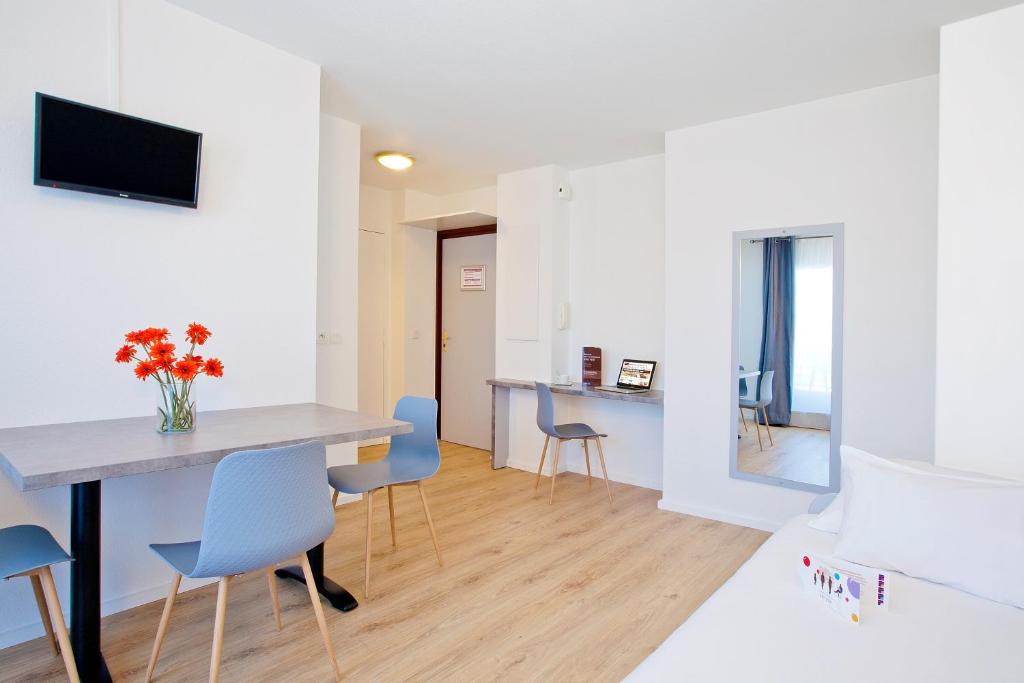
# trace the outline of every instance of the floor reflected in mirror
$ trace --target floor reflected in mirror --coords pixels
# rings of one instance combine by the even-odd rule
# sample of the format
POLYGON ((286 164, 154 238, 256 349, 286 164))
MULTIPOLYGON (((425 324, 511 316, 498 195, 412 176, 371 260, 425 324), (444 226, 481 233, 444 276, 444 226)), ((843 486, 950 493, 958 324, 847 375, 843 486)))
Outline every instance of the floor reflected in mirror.
POLYGON ((757 430, 752 419, 748 417, 746 432, 741 422, 737 425, 740 438, 738 444, 738 469, 743 472, 781 478, 815 485, 829 486, 830 431, 826 430, 776 426, 771 426, 771 441, 764 425, 760 426, 763 450, 759 449, 757 430))

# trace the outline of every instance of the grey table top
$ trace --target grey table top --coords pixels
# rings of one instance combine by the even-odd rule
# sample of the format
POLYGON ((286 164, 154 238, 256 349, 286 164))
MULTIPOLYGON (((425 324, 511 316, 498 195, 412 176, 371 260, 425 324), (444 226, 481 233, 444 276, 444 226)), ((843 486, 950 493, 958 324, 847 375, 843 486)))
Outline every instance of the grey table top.
MULTIPOLYGON (((657 405, 661 406, 664 402, 664 392, 660 390, 653 390, 641 393, 628 394, 595 390, 588 388, 581 384, 575 383, 570 385, 551 385, 552 392, 565 395, 657 405)), ((503 378, 487 379, 487 384, 500 387, 531 390, 535 390, 534 381, 503 378)))
POLYGON ((214 463, 234 451, 287 445, 318 439, 329 445, 412 432, 411 423, 367 415, 318 404, 307 403, 203 412, 198 413, 196 431, 190 434, 160 435, 155 416, 0 429, 0 466, 21 490, 25 491, 122 476, 214 463))

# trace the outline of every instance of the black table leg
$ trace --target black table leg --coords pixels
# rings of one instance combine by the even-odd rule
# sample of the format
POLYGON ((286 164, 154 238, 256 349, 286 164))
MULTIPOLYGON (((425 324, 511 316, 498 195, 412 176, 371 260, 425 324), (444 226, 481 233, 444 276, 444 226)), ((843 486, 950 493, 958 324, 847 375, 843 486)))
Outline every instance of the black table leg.
POLYGON ((71 485, 70 549, 74 560, 70 565, 71 579, 71 598, 70 605, 71 617, 70 638, 81 681, 107 683, 112 681, 101 651, 101 592, 100 588, 101 564, 101 481, 90 481, 71 485))
MULTIPOLYGON (((322 543, 307 552, 307 556, 318 592, 325 597, 333 607, 343 612, 351 611, 358 606, 358 602, 346 589, 324 576, 324 544, 322 543)), ((295 580, 305 584, 304 574, 300 566, 290 566, 279 569, 275 572, 278 577, 295 580)))

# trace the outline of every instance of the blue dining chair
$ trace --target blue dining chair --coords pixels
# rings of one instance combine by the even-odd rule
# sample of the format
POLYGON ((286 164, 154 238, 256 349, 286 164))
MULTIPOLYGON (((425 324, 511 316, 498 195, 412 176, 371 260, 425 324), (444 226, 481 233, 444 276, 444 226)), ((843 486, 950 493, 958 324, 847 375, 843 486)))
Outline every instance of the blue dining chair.
POLYGON ((537 417, 537 425, 545 435, 545 440, 535 482, 535 491, 539 486, 540 480, 550 439, 556 439, 552 465, 549 504, 553 501, 561 445, 564 441, 579 440, 583 442, 587 470, 588 486, 592 485, 591 471, 588 442, 593 439, 597 444, 600 463, 603 471, 609 503, 612 504, 612 498, 601 438, 607 438, 606 434, 598 433, 588 425, 581 423, 554 425, 554 410, 552 393, 549 385, 537 381, 536 390, 538 398, 537 417))
POLYGON ((273 572, 277 564, 298 557, 316 617, 336 680, 341 677, 333 645, 306 552, 324 541, 334 530, 335 516, 328 499, 326 483, 326 451, 323 442, 313 441, 290 446, 238 452, 228 455, 216 465, 212 481, 200 540, 180 543, 151 544, 150 548, 176 572, 161 618, 146 674, 146 682, 152 679, 182 577, 219 579, 209 681, 215 683, 219 677, 229 582, 234 576, 258 570, 266 571, 270 585, 275 617, 280 629, 280 612, 273 572))
POLYGON ((72 559, 45 528, 33 525, 21 525, 0 529, 0 578, 7 580, 17 577, 30 577, 38 608, 51 650, 54 655, 61 653, 69 680, 76 683, 80 680, 62 611, 50 568, 54 564, 66 562, 72 559), (56 639, 53 631, 56 626, 56 639))
POLYGON ((372 535, 372 504, 374 492, 387 487, 392 545, 397 548, 393 487, 403 485, 417 485, 426 521, 433 543, 439 565, 443 567, 443 561, 423 486, 423 480, 434 476, 440 468, 440 454, 437 435, 437 400, 407 395, 399 400, 394 411, 394 419, 413 423, 414 432, 391 437, 389 450, 385 458, 375 462, 336 466, 328 469, 328 479, 335 492, 332 503, 336 504, 339 493, 365 494, 367 520, 366 533, 364 595, 370 599, 370 570, 372 535))

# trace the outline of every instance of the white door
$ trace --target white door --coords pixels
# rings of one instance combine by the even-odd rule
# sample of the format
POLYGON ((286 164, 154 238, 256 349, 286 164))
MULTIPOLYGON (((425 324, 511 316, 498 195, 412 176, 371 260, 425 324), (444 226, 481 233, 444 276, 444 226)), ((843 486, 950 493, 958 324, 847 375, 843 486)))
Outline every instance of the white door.
MULTIPOLYGON (((359 291, 358 322, 358 412, 384 417, 385 403, 385 346, 388 310, 388 295, 386 265, 386 243, 385 234, 359 229, 358 283, 359 291)), ((380 443, 383 439, 375 439, 360 443, 364 445, 380 443)))
POLYGON ((496 234, 447 239, 443 241, 442 266, 442 295, 441 412, 441 439, 486 450, 491 449, 491 389, 484 382, 494 374, 495 346, 495 272, 496 234), (483 266, 484 290, 461 288, 462 267, 483 266))

